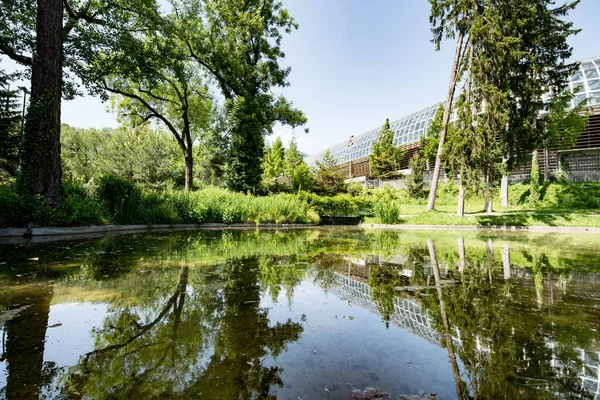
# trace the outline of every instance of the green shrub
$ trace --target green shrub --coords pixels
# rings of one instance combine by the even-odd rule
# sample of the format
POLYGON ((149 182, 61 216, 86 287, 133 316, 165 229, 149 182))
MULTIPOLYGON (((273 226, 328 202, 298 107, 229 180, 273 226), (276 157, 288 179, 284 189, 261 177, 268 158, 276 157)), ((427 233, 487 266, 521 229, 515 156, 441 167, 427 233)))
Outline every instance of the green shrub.
POLYGON ((354 197, 344 194, 333 196, 322 196, 312 193, 300 192, 297 197, 307 201, 310 206, 315 210, 318 215, 325 216, 356 216, 369 215, 372 211, 372 206, 370 197, 366 196, 354 197))
POLYGON ((382 190, 377 192, 373 205, 374 213, 381 223, 390 224, 398 223, 399 221, 401 202, 399 195, 399 191, 387 186, 382 190))
POLYGON ((131 224, 144 222, 145 218, 143 207, 143 194, 141 189, 134 184, 125 180, 117 175, 105 175, 98 179, 96 183, 95 196, 106 208, 110 215, 111 222, 118 224, 131 224))
POLYGON ((365 194, 365 189, 363 185, 361 183, 357 182, 353 182, 348 184, 346 189, 348 194, 354 197, 360 196, 365 194))
POLYGON ((89 196, 86 190, 79 182, 64 182, 62 188, 62 202, 61 207, 57 208, 50 206, 41 197, 18 194, 14 185, 0 185, 0 226, 24 226, 28 223, 33 223, 40 226, 49 226, 53 225, 64 226, 99 224, 106 223, 106 211, 99 202, 89 196))
POLYGON ((224 223, 228 224, 239 223, 318 223, 318 216, 311 210, 307 201, 294 195, 282 194, 261 197, 248 195, 214 187, 208 187, 195 192, 172 192, 168 194, 169 201, 173 203, 173 209, 177 211, 179 221, 187 223, 224 223))

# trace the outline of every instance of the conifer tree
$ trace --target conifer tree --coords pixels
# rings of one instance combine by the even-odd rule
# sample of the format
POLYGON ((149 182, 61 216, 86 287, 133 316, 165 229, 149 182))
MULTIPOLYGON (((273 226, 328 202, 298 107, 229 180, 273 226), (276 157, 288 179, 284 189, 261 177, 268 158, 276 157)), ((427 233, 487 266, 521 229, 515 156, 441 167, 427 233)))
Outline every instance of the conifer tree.
POLYGON ((370 156, 371 171, 371 175, 380 179, 393 176, 400 167, 400 163, 402 156, 402 152, 400 146, 395 146, 393 141, 394 137, 394 133, 390 128, 389 119, 386 119, 386 121, 382 128, 377 140, 373 145, 373 150, 370 156))
POLYGON ((301 154, 298 149, 297 141, 295 136, 291 137, 288 147, 285 151, 285 155, 284 170, 285 175, 292 177, 296 168, 302 163, 304 162, 301 154))
POLYGON ((268 150, 265 154, 263 161, 263 175, 266 180, 270 180, 278 177, 284 173, 284 163, 285 151, 280 137, 277 137, 272 146, 268 150))

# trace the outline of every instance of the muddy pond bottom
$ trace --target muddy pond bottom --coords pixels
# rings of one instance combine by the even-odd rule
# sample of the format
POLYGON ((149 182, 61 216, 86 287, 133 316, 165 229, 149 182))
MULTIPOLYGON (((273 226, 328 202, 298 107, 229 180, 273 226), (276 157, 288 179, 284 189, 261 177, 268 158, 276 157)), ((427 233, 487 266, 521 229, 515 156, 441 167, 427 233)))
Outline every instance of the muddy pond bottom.
POLYGON ((171 399, 468 399, 600 398, 600 343, 600 243, 592 236, 415 232, 374 231, 355 229, 319 229, 294 231, 235 231, 185 232, 114 236, 96 240, 29 244, 0 244, 0 398, 171 399))

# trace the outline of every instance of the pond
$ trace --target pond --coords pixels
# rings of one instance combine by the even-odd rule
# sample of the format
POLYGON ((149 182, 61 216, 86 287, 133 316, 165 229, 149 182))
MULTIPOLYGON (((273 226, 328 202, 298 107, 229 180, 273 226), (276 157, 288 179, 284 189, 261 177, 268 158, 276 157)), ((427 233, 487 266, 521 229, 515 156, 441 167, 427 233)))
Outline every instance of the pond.
POLYGON ((509 399, 600 398, 600 239, 592 235, 495 234, 488 232, 415 232, 335 228, 288 231, 201 231, 122 235, 90 240, 0 245, 0 398, 19 399, 41 398, 146 399, 156 398, 253 399, 509 399))

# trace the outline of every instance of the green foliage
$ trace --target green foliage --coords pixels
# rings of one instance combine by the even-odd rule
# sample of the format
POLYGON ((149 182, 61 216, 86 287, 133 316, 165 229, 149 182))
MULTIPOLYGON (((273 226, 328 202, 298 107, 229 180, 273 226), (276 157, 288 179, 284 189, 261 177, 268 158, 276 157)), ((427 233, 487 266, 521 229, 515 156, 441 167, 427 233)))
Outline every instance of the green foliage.
POLYGON ((312 223, 318 222, 318 216, 309 208, 309 204, 303 199, 292 195, 283 194, 264 197, 247 195, 213 187, 208 187, 199 191, 191 192, 171 192, 168 196, 176 210, 180 222, 187 223, 312 223))
POLYGON ((297 167, 301 166, 303 163, 305 166, 304 160, 300 152, 299 153, 296 137, 293 135, 289 143, 288 147, 285 151, 285 158, 284 169, 285 175, 293 177, 297 167))
MULTIPOLYGON (((600 183, 594 182, 588 182, 584 183, 578 182, 558 182, 548 183, 548 182, 540 187, 539 194, 539 200, 536 204, 536 209, 577 210, 596 210, 600 209, 600 183)), ((514 206, 521 206, 529 204, 531 192, 531 184, 515 184, 510 186, 510 204, 514 206)))
MULTIPOLYGON (((431 163, 435 163, 439 142, 439 136, 442 129, 442 122, 444 109, 444 105, 440 104, 432 120, 426 135, 422 136, 420 140, 420 144, 419 148, 425 160, 429 161, 431 163)), ((450 128, 450 124, 448 128, 450 128)))
POLYGON ((415 153, 415 155, 411 159, 409 163, 409 168, 411 172, 404 180, 408 193, 411 198, 421 198, 425 195, 424 190, 424 174, 425 164, 424 160, 419 153, 415 153))
POLYGON ((143 195, 142 190, 134 184, 116 175, 104 175, 98 179, 96 183, 95 196, 106 208, 112 217, 114 223, 119 224, 129 224, 143 220, 144 216, 141 207, 143 195))
POLYGON ((566 89, 559 93, 554 93, 546 105, 546 112, 539 118, 538 122, 541 126, 542 134, 542 144, 546 147, 558 147, 562 149, 575 145, 577 139, 584 130, 587 124, 588 116, 584 114, 585 100, 571 108, 571 102, 574 96, 570 90, 566 89))
POLYGON ((303 160, 301 163, 295 167, 291 176, 291 185, 292 191, 296 193, 303 190, 309 192, 313 190, 316 183, 312 173, 310 169, 303 160))
POLYGON ((173 17, 178 36, 189 50, 189 55, 214 78, 224 98, 230 144, 227 159, 226 179, 228 187, 236 191, 254 191, 259 186, 262 174, 261 159, 264 152, 264 137, 271 132, 276 121, 294 127, 306 123, 306 116, 283 97, 274 95, 272 89, 286 86, 290 69, 280 66, 280 60, 285 56, 280 46, 284 35, 297 28, 297 24, 280 2, 275 0, 226 1, 216 0, 195 0, 183 2, 177 0, 174 4, 178 11, 173 17))
POLYGON ((272 146, 265 149, 265 153, 263 159, 263 174, 264 180, 268 182, 273 179, 281 176, 284 172, 284 165, 285 151, 280 137, 277 137, 272 146))
POLYGON ((367 196, 355 197, 345 194, 339 194, 335 196, 320 196, 314 193, 300 192, 297 197, 307 201, 310 206, 315 210, 318 215, 323 216, 362 216, 371 214, 372 204, 372 199, 367 196))
POLYGON ((400 209, 401 205, 401 201, 397 191, 394 190, 388 186, 385 186, 382 191, 378 192, 375 197, 373 204, 374 213, 381 223, 386 224, 394 224, 399 222, 400 209))
POLYGON ((348 194, 354 197, 360 196, 366 193, 366 188, 359 182, 352 182, 348 184, 346 189, 348 194))
POLYGON ((336 168, 338 161, 329 150, 326 150, 320 159, 316 161, 317 167, 315 172, 316 182, 315 190, 316 192, 324 195, 331 196, 343 191, 344 187, 343 178, 340 171, 336 168))
POLYGON ((394 145, 394 132, 390 129, 389 120, 387 118, 377 139, 373 144, 373 150, 370 156, 371 174, 375 177, 380 179, 392 177, 396 176, 396 171, 400 169, 400 164, 403 154, 400 147, 394 145))
POLYGON ((56 208, 49 205, 38 196, 18 194, 14 184, 0 185, 0 226, 24 226, 30 222, 44 226, 50 225, 67 226, 97 224, 107 223, 107 213, 101 204, 88 194, 86 189, 78 182, 63 182, 62 193, 63 201, 60 208, 56 208))
POLYGON ((86 181, 97 179, 106 174, 113 174, 137 184, 147 189, 162 189, 171 184, 183 184, 183 161, 176 143, 172 139, 169 134, 161 130, 153 130, 147 125, 136 128, 128 129, 123 127, 115 129, 105 128, 101 130, 73 128, 67 125, 63 125, 61 131, 62 162, 64 174, 67 178, 86 181))
POLYGON ((10 76, 6 75, 3 70, 0 70, 0 182, 12 177, 16 176, 18 160, 20 125, 20 119, 19 106, 17 100, 17 92, 10 89, 9 84, 10 80, 10 76))

